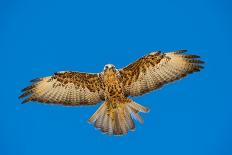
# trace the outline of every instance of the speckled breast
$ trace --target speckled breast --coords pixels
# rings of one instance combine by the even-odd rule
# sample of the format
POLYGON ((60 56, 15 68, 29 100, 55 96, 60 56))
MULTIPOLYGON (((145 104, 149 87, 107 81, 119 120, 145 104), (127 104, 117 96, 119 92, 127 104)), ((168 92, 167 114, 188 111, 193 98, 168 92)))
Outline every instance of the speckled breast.
POLYGON ((118 74, 114 72, 107 72, 103 75, 103 79, 105 84, 105 97, 108 99, 106 100, 115 101, 118 99, 123 98, 125 97, 123 91, 123 86, 121 81, 120 78, 119 74, 118 74))

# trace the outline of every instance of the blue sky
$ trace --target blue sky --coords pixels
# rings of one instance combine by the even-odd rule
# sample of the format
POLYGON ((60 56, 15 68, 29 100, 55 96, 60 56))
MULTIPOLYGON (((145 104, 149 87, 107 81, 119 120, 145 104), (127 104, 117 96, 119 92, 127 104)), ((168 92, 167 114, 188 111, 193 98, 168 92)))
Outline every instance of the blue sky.
POLYGON ((174 1, 169 0, 151 1, 104 1, 100 0, 96 1, 59 1, 45 0, 25 1, 10 0, 0 2, 0 41, 1 65, 0 142, 0 155, 31 155, 52 154, 61 155, 66 154, 70 155, 89 154, 144 154, 167 155, 173 154, 184 155, 231 155, 232 134, 231 75, 232 37, 231 4, 229 0, 218 1, 214 0, 174 1), (55 106, 33 103, 22 105, 18 98, 21 89, 29 84, 28 80, 38 77, 50 75, 57 71, 70 70, 93 72, 100 72, 105 64, 111 63, 120 68, 137 59, 145 54, 155 50, 170 51, 179 49, 188 49, 189 53, 201 55, 206 64, 203 71, 189 76, 184 79, 169 85, 160 90, 141 97, 134 98, 135 101, 152 109, 148 114, 141 114, 146 122, 142 125, 136 123, 136 131, 121 137, 116 137, 104 135, 87 123, 88 118, 92 115, 99 105, 91 107, 71 107, 55 106))

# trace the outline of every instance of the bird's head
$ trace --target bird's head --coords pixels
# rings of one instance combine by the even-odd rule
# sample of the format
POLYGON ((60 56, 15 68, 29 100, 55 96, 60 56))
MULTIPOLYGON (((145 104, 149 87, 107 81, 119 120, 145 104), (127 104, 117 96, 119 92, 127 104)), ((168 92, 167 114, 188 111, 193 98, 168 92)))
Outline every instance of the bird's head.
POLYGON ((111 71, 116 72, 116 70, 115 66, 111 64, 108 64, 104 66, 104 72, 111 71))

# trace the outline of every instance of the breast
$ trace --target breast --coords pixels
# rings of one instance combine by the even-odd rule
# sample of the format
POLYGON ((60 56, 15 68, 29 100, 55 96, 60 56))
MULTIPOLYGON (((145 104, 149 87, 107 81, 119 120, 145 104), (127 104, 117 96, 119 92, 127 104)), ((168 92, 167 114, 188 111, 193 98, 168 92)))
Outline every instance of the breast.
POLYGON ((105 95, 106 95, 108 99, 111 98, 118 98, 123 96, 123 90, 122 83, 121 83, 119 78, 117 74, 115 73, 106 73, 104 76, 105 91, 105 95))

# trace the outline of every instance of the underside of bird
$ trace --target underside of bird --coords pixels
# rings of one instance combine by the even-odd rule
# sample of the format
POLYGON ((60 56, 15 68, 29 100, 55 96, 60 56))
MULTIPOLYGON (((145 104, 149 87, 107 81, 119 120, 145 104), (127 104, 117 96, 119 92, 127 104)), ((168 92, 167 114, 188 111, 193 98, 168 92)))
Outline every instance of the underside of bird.
POLYGON ((147 112, 150 110, 149 109, 135 102, 128 98, 125 98, 119 102, 113 103, 109 101, 105 101, 91 117, 89 120, 90 123, 94 123, 94 126, 99 129, 104 133, 111 135, 122 135, 128 133, 129 130, 131 130, 135 129, 135 125, 133 119, 131 118, 137 119, 140 123, 144 123, 142 117, 137 113, 142 112, 147 112))
POLYGON ((26 103, 31 101, 35 101, 50 104, 61 104, 67 106, 80 106, 95 105, 103 100, 104 102, 88 121, 92 123, 103 132, 111 135, 122 135, 135 128, 134 119, 138 120, 139 122, 143 123, 143 119, 139 116, 139 112, 148 112, 148 108, 142 106, 129 99, 128 97, 140 96, 160 88, 167 84, 180 79, 192 73, 200 71, 203 67, 203 61, 199 60, 200 56, 196 55, 186 54, 186 50, 179 50, 165 53, 160 51, 152 52, 140 58, 122 69, 118 69, 113 65, 110 64, 105 66, 103 71, 99 73, 86 73, 74 71, 66 71, 58 72, 53 75, 32 80, 32 84, 22 90, 23 94, 18 97, 21 98, 25 98, 22 103, 26 103))

